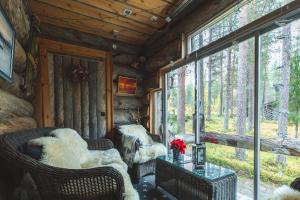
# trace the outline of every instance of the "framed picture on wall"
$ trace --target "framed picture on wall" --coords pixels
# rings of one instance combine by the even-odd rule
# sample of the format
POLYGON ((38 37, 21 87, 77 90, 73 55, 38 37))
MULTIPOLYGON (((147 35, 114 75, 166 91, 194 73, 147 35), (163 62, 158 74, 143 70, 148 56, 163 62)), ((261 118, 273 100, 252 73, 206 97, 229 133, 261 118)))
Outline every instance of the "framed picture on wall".
POLYGON ((123 76, 119 76, 118 79, 118 95, 125 96, 129 96, 136 95, 137 85, 137 80, 136 78, 132 78, 123 76))
POLYGON ((14 50, 15 46, 14 44, 15 38, 15 32, 13 28, 5 14, 1 6, 0 7, 0 77, 10 81, 12 77, 13 67, 14 50))

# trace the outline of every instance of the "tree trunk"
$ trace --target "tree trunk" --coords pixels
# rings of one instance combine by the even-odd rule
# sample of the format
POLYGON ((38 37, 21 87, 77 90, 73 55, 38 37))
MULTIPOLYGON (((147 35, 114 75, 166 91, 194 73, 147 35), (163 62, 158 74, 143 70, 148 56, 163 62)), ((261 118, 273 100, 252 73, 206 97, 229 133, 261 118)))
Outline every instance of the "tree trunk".
MULTIPOLYGON (((212 56, 213 55, 209 56, 208 65, 207 63, 208 69, 208 94, 207 111, 207 118, 206 118, 207 120, 211 120, 211 108, 212 94, 212 90, 211 92, 212 88, 212 56)), ((209 37, 209 41, 213 40, 212 39, 212 31, 210 28, 209 37)))
POLYGON ((227 66, 226 83, 226 87, 225 102, 224 119, 224 126, 223 126, 225 130, 227 130, 229 125, 229 112, 230 102, 231 80, 231 66, 232 62, 231 57, 231 53, 232 49, 230 47, 227 52, 227 66))
POLYGON ((219 112, 219 116, 222 116, 223 114, 223 51, 221 51, 220 56, 220 99, 219 112))
MULTIPOLYGON (((247 112, 248 110, 248 116, 247 131, 249 131, 253 130, 254 126, 254 83, 254 65, 250 64, 249 63, 248 72, 248 106, 247 112)), ((251 45, 249 44, 248 44, 249 46, 251 45)))
POLYGON ((185 77, 186 67, 184 66, 178 69, 178 109, 177 115, 178 129, 178 133, 185 133, 185 77))
POLYGON ((298 139, 298 132, 299 124, 298 120, 295 124, 295 138, 298 139))
MULTIPOLYGON (((283 141, 288 135, 287 129, 288 127, 288 114, 289 92, 290 73, 291 45, 291 25, 289 24, 284 27, 282 32, 285 36, 282 42, 282 61, 283 67, 281 73, 281 85, 280 89, 279 106, 278 127, 278 134, 279 138, 283 141)), ((281 165, 285 165, 286 163, 286 157, 282 155, 278 155, 277 160, 277 162, 281 164, 281 165)))
MULTIPOLYGON (((237 75, 237 120, 236 124, 237 130, 237 135, 245 135, 246 115, 246 90, 247 86, 246 82, 247 78, 247 57, 248 51, 247 51, 249 47, 248 45, 248 41, 245 41, 239 44, 238 58, 237 75)), ((240 25, 244 25, 247 19, 247 12, 248 12, 247 8, 242 7, 240 14, 240 25)), ((236 156, 241 160, 245 160, 245 149, 236 148, 236 156)))

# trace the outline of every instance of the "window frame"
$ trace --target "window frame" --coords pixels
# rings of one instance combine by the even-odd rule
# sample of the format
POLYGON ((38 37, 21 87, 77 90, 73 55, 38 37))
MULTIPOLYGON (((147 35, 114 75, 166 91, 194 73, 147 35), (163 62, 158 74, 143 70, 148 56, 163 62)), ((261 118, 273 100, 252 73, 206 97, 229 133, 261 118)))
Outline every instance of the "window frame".
MULTIPOLYGON (((168 72, 195 61, 196 69, 196 110, 196 124, 195 143, 199 142, 200 127, 199 126, 199 89, 197 88, 199 84, 199 74, 198 60, 204 58, 227 48, 233 45, 244 41, 250 38, 254 38, 255 42, 254 54, 255 58, 254 88, 254 131, 254 200, 260 200, 260 122, 259 95, 260 59, 260 36, 279 27, 278 21, 287 20, 291 19, 295 20, 300 18, 300 1, 295 0, 263 16, 227 35, 222 37, 211 43, 195 51, 191 52, 191 37, 202 31, 217 20, 219 17, 223 17, 232 7, 226 10, 199 29, 188 35, 186 40, 187 44, 188 55, 186 58, 182 59, 175 63, 167 69, 164 70, 162 74, 163 80, 163 103, 164 107, 163 112, 163 132, 165 139, 167 135, 167 127, 166 123, 167 115, 166 105, 167 98, 166 93, 167 89, 166 78, 168 72)), ((248 1, 242 1, 242 5, 248 1)))

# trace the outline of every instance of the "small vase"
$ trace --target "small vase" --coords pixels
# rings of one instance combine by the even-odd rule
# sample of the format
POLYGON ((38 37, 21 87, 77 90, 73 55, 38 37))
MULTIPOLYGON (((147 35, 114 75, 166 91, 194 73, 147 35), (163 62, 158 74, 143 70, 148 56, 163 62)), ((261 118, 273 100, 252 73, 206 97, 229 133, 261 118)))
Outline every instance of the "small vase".
POLYGON ((181 154, 179 150, 177 149, 173 149, 173 160, 180 160, 181 158, 181 154))

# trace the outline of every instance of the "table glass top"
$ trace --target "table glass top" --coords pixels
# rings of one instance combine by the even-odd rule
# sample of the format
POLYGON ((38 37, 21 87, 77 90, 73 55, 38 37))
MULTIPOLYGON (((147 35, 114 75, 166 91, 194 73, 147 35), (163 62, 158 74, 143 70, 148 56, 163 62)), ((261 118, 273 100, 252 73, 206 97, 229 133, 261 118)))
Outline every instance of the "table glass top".
POLYGON ((191 161, 191 158, 186 156, 184 158, 185 161, 183 162, 173 161, 173 160, 172 156, 161 156, 163 157, 158 157, 158 159, 165 161, 169 163, 174 166, 186 171, 187 172, 200 177, 207 180, 212 181, 226 176, 235 174, 235 172, 233 170, 229 169, 210 163, 206 162, 205 166, 204 167, 195 169, 194 165, 191 161))

